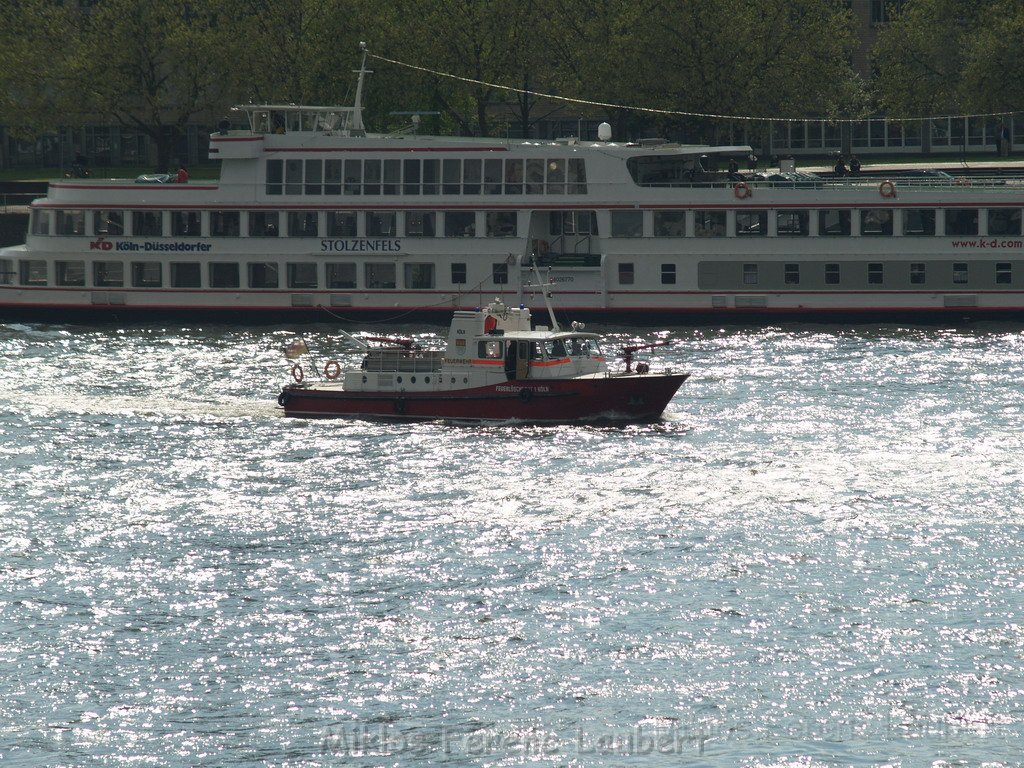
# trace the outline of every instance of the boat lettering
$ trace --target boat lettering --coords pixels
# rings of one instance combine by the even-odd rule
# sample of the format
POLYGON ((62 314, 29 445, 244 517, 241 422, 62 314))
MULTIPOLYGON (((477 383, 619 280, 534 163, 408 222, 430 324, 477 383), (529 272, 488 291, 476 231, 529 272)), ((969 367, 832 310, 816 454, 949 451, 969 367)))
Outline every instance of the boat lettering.
POLYGON ((377 253, 401 252, 401 239, 323 239, 321 243, 321 252, 346 253, 366 252, 377 253))
POLYGON ((112 250, 113 246, 113 243, 101 237, 94 241, 90 241, 89 246, 90 250, 112 250))
MULTIPOLYGON (((137 252, 142 251, 151 252, 155 251, 162 252, 207 252, 212 249, 212 245, 208 243, 196 242, 191 243, 181 241, 168 243, 164 242, 139 242, 121 241, 113 244, 115 250, 123 252, 137 252)), ((90 249, 110 250, 108 241, 90 243, 90 249)))
POLYGON ((549 280, 553 283, 569 283, 574 281, 574 276, 552 276, 549 280))
POLYGON ((527 387, 503 385, 498 385, 494 388, 496 392, 500 392, 519 393, 523 388, 528 389, 533 392, 538 392, 545 393, 550 391, 548 386, 535 386, 527 387))

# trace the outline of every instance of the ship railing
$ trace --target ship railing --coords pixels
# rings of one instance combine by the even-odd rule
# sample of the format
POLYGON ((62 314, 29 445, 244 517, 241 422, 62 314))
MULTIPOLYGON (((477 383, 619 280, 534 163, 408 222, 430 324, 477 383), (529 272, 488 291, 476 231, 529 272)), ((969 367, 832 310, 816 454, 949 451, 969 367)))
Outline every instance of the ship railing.
POLYGON ((413 351, 385 349, 371 350, 363 360, 362 369, 371 372, 388 372, 429 373, 439 370, 443 361, 444 352, 439 350, 421 351, 413 351))

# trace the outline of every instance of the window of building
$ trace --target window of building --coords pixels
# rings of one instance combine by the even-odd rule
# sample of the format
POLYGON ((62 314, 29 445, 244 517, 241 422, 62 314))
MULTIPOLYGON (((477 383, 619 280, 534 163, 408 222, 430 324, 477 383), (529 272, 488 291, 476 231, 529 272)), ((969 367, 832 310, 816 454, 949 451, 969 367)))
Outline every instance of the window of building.
POLYGON ((883 264, 879 263, 868 263, 867 268, 868 284, 882 284, 884 276, 883 271, 883 264))
POLYGON ((913 285, 923 285, 926 281, 926 271, 924 263, 910 263, 910 283, 913 285))
POLYGON ((736 213, 736 236, 767 236, 767 210, 738 210, 736 213))
POLYGON ((475 227, 476 221, 476 215, 474 211, 448 211, 444 213, 445 225, 445 237, 474 237, 476 233, 475 227))
POLYGON ((47 210, 33 209, 31 215, 31 232, 35 235, 48 235, 50 230, 50 211, 47 210))
POLYGON ((509 279, 509 266, 506 262, 492 263, 492 280, 495 285, 504 285, 508 283, 509 279))
POLYGON ((251 262, 247 264, 248 282, 248 287, 256 289, 264 289, 277 288, 279 284, 279 274, 278 265, 273 262, 251 262))
POLYGON ((131 262, 131 271, 132 287, 147 288, 161 287, 162 283, 162 275, 161 264, 158 262, 146 261, 148 262, 131 262))
POLYGON ((968 284, 968 264, 965 262, 954 262, 952 268, 953 284, 968 284))
POLYGON ((840 283, 840 265, 837 263, 825 263, 824 278, 825 285, 836 285, 840 283))
POLYGON ((209 283, 211 288, 230 289, 235 289, 240 287, 240 277, 239 264, 232 262, 214 262, 209 264, 209 283))
POLYGON ((988 233, 991 235, 1021 235, 1022 231, 1021 222, 1021 209, 1017 208, 990 208, 988 211, 988 233))
POLYGON ((248 215, 249 221, 249 237, 277 237, 279 234, 279 212, 275 211, 250 211, 248 215))
POLYGON ((122 287, 124 284, 124 266, 123 262, 117 261, 97 261, 93 263, 93 285, 97 287, 122 287))
POLYGON ((436 213, 432 211, 407 211, 405 214, 405 235, 409 237, 434 237, 436 233, 436 213))
POLYGON ((1012 284, 1011 262, 997 262, 995 266, 995 280, 996 284, 1012 284))
POLYGON ((292 237, 319 237, 319 214, 315 211, 293 211, 287 211, 288 235, 292 237))
POLYGON ((620 285, 634 285, 635 277, 634 263, 619 263, 618 268, 618 281, 620 285))
POLYGON ((903 234, 909 236, 930 236, 935 234, 935 211, 931 209, 903 209, 903 234))
POLYGON ((661 264, 661 283, 667 285, 673 285, 677 283, 676 274, 676 264, 661 264))
POLYGON ((433 289, 435 286, 435 276, 434 265, 431 263, 405 263, 404 268, 405 288, 412 290, 422 290, 433 289))
POLYGON ((120 236, 124 234, 124 212, 119 210, 96 210, 94 213, 94 232, 97 235, 114 236, 120 236))
POLYGON ((978 235, 978 209, 947 209, 945 212, 945 235, 978 235))
POLYGON ((56 234, 61 235, 85 235, 85 216, 84 211, 78 210, 55 210, 56 220, 56 234))
POLYGON ((515 237, 517 234, 517 213, 514 211, 488 211, 485 216, 486 222, 486 231, 488 237, 515 237))
POLYGON ((317 264, 314 262, 291 262, 286 265, 287 282, 288 288, 299 289, 314 289, 318 287, 317 264))
POLYGON ((653 213, 653 233, 655 237, 684 237, 686 233, 685 224, 685 211, 679 210, 655 210, 653 213))
POLYGON ((743 285, 758 285, 758 264, 743 264, 743 285))
POLYGON ((326 218, 326 237, 355 237, 357 233, 357 213, 349 211, 328 211, 326 218))
POLYGON ((212 211, 210 214, 210 235, 216 237, 238 237, 240 234, 240 213, 237 211, 212 211))
POLYGON ((55 261, 55 284, 59 286, 76 286, 81 287, 85 286, 85 261, 55 261))
POLYGON ((694 235, 698 237, 724 237, 726 234, 726 212, 715 210, 698 210, 694 212, 695 219, 694 230, 694 235))
POLYGON ((810 212, 807 210, 781 210, 776 212, 777 234, 780 236, 805 236, 809 235, 809 228, 810 212))
POLYGON ((851 214, 850 210, 844 209, 823 209, 818 211, 819 221, 819 236, 849 236, 851 233, 851 214))
POLYGON ((611 237, 629 238, 640 237, 643 235, 643 211, 637 210, 613 210, 611 213, 611 237))
POLYGON ((355 289, 357 286, 357 279, 356 264, 351 262, 330 262, 326 264, 326 280, 328 289, 355 289))
POLYGON ((282 194, 283 186, 283 160, 277 159, 267 160, 266 167, 266 195, 278 195, 282 194))
POLYGON ((393 263, 367 263, 364 270, 366 289, 392 289, 396 288, 396 265, 393 263))
POLYGON ((861 211, 861 234, 868 236, 891 236, 893 233, 893 215, 891 209, 865 209, 861 211))
POLYGON ((201 266, 199 262, 170 262, 170 284, 172 288, 201 288, 201 266))
POLYGON ((799 285, 800 281, 800 268, 798 263, 784 263, 784 284, 789 285, 799 285))

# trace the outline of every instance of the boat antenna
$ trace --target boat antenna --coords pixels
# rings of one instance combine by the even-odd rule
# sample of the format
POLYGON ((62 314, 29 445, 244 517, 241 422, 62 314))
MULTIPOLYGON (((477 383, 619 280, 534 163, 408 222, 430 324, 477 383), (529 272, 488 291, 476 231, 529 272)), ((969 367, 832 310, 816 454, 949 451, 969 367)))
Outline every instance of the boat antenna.
MULTIPOLYGON (((551 323, 551 330, 555 332, 560 332, 560 327, 555 317, 550 295, 550 290, 554 285, 551 281, 543 282, 539 269, 536 257, 530 262, 537 279, 537 284, 528 286, 532 288, 540 288, 549 316, 551 323)), ((550 266, 547 271, 550 273, 550 266)))
POLYGON ((362 53, 362 60, 360 70, 355 71, 359 76, 358 78, 354 104, 352 130, 357 131, 363 131, 365 130, 362 118, 362 98, 365 76, 367 74, 372 74, 372 71, 366 69, 366 65, 368 54, 368 47, 366 42, 360 41, 359 48, 362 53))

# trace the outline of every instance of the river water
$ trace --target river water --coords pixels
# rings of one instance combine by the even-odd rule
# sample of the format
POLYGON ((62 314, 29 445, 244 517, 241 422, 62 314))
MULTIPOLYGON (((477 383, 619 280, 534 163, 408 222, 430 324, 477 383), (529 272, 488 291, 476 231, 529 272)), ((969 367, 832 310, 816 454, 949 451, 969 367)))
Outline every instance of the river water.
MULTIPOLYGON (((653 363, 693 372, 659 423, 620 427, 465 426, 283 419, 274 399, 289 370, 279 349, 294 336, 287 328, 0 325, 0 468, 0 761, 5 766, 412 766, 445 765, 1020 766, 1024 729, 1024 558, 1021 513, 1024 472, 1024 326, 923 327, 790 325, 773 328, 631 330, 603 327, 618 342, 676 339, 653 363)), ((326 354, 334 342, 328 326, 305 331, 310 348, 326 354)))

